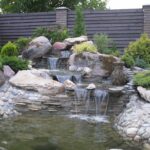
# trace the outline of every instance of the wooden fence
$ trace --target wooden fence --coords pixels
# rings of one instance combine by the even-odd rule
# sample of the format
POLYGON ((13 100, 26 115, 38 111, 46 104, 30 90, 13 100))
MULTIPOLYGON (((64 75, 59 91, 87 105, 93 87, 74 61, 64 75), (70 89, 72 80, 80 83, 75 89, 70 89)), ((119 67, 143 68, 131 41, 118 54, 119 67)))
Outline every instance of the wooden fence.
MULTIPOLYGON (((122 50, 130 43, 128 42, 135 41, 144 32, 148 33, 150 36, 150 6, 143 6, 143 8, 141 9, 134 9, 116 10, 94 11, 89 11, 91 10, 84 11, 84 15, 86 27, 87 34, 91 39, 95 33, 104 33, 108 35, 116 44, 117 48, 121 49, 122 50)), ((71 34, 72 33, 74 24, 75 22, 75 12, 63 7, 64 8, 59 8, 52 12, 33 13, 19 14, 14 14, 0 15, 0 44, 2 45, 8 41, 12 41, 20 37, 24 36, 29 37, 32 33, 35 28, 43 26, 44 27, 48 26, 52 26, 56 24, 66 25, 71 34)))

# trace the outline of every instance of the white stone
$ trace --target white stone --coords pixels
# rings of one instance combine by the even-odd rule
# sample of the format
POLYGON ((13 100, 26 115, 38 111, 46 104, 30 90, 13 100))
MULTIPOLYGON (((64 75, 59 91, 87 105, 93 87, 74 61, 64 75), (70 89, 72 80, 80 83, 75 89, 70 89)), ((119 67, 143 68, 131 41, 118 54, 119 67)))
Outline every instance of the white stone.
POLYGON ((75 84, 71 81, 70 80, 66 80, 64 83, 65 89, 70 90, 74 90, 76 88, 76 84, 75 84))
POLYGON ((96 85, 92 83, 90 84, 85 88, 89 90, 96 89, 96 85))
POLYGON ((10 83, 15 86, 28 90, 33 90, 37 91, 42 94, 47 95, 54 95, 60 93, 64 91, 64 87, 63 84, 58 82, 51 79, 46 79, 40 76, 38 76, 34 74, 33 74, 31 70, 22 70, 24 71, 19 71, 16 75, 9 80, 10 83))
POLYGON ((128 137, 133 137, 131 138, 135 137, 138 130, 137 128, 128 128, 126 132, 128 137))
POLYGON ((150 90, 148 90, 140 86, 138 87, 137 88, 137 89, 141 97, 146 101, 150 102, 150 90))
POLYGON ((69 66, 69 71, 77 71, 77 67, 73 65, 69 66))
POLYGON ((88 37, 86 36, 79 36, 81 37, 69 38, 68 38, 63 41, 67 44, 74 45, 74 44, 83 42, 88 41, 88 37))

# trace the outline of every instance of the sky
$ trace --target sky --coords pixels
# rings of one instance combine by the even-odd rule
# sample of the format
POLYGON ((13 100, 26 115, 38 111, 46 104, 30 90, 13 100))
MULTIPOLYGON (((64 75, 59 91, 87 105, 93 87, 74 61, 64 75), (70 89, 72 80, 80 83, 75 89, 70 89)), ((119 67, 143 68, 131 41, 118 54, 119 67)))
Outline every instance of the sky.
POLYGON ((128 9, 133 8, 142 8, 143 5, 150 5, 150 0, 108 0, 107 8, 114 9, 127 9, 130 8, 128 9))

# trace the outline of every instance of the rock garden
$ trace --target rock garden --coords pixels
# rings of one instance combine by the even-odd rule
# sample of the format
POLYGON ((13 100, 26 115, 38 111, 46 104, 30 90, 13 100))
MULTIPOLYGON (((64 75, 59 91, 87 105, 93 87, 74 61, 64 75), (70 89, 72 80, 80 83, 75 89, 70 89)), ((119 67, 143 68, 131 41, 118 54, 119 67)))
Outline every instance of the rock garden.
MULTIPOLYGON (((111 124, 116 131, 126 140, 138 144, 146 149, 150 149, 150 82, 150 73, 149 69, 150 63, 150 40, 146 34, 143 34, 137 41, 130 43, 127 49, 125 50, 124 55, 120 55, 117 49, 108 46, 111 42, 106 35, 100 34, 95 35, 93 41, 86 36, 70 37, 69 38, 66 29, 59 29, 56 38, 52 38, 53 41, 50 41, 49 37, 45 35, 40 35, 38 29, 32 38, 21 38, 13 42, 9 42, 2 47, 0 51, 0 115, 2 119, 9 119, 18 116, 22 117, 26 114, 36 114, 40 113, 53 114, 67 114, 72 119, 77 119, 85 121, 91 124, 104 123, 104 124, 109 122, 108 116, 111 116, 111 124), (104 44, 104 38, 107 43, 104 44)), ((129 146, 128 148, 138 150, 136 146, 129 146)), ((122 146, 119 148, 127 148, 126 146, 122 146)))

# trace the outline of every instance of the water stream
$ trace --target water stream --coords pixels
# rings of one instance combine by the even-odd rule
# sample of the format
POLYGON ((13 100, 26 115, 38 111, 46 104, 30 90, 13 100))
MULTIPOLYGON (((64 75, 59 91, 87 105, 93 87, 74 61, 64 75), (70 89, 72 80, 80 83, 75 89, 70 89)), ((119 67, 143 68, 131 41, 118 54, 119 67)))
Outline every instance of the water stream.
POLYGON ((53 57, 49 57, 48 59, 48 63, 49 69, 54 70, 56 70, 57 69, 57 65, 59 58, 53 57))

